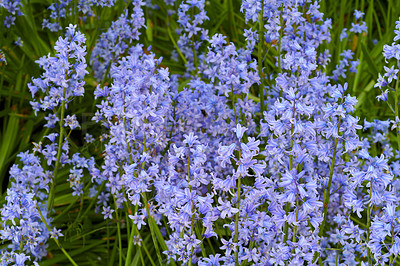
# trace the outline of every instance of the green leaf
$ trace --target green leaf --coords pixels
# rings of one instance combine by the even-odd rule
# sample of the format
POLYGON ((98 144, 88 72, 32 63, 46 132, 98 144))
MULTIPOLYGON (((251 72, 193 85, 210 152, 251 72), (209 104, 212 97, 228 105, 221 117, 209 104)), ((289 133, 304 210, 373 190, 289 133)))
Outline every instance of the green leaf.
MULTIPOLYGON (((73 258, 88 251, 93 249, 93 248, 102 244, 106 241, 103 240, 98 240, 91 244, 86 246, 77 246, 72 250, 67 250, 67 251, 72 258, 73 258)), ((51 266, 57 263, 59 263, 63 262, 67 263, 68 260, 64 255, 60 254, 52 258, 41 262, 40 266, 51 266)), ((54 242, 50 244, 54 244, 54 246, 56 246, 54 242)), ((50 241, 54 241, 51 238, 50 241)))
POLYGON ((12 153, 16 145, 16 142, 19 130, 19 121, 20 119, 16 116, 9 116, 8 121, 5 126, 5 131, 2 135, 0 147, 0 167, 1 171, 0 176, 0 190, 1 192, 4 177, 7 170, 6 167, 7 161, 12 153))
POLYGON ((361 43, 361 47, 366 60, 368 64, 367 70, 369 70, 373 76, 373 77, 377 77, 379 72, 377 68, 376 67, 375 63, 372 58, 366 47, 366 46, 362 41, 361 43))
POLYGON ((367 94, 371 91, 375 84, 375 81, 373 80, 371 80, 367 85, 361 92, 358 97, 358 99, 356 107, 355 107, 357 111, 362 105, 363 105, 366 99, 367 94))
POLYGON ((153 28, 152 23, 150 19, 147 19, 146 26, 146 35, 149 42, 153 42, 153 28))

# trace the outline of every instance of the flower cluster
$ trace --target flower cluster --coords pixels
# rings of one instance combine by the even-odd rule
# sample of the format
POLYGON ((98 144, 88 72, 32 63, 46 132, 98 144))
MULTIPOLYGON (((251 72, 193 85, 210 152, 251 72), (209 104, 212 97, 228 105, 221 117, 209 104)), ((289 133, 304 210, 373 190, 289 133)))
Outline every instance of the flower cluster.
POLYGON ((47 242, 50 237, 57 239, 62 234, 56 228, 50 229, 51 219, 48 214, 52 211, 51 205, 54 198, 54 189, 58 170, 62 167, 70 167, 69 181, 73 190, 73 195, 83 195, 83 183, 84 169, 88 169, 90 173, 95 170, 93 158, 87 159, 77 153, 71 155, 67 136, 63 135, 64 129, 74 130, 79 124, 75 115, 68 115, 64 117, 66 106, 77 96, 83 96, 84 77, 86 73, 85 48, 85 36, 76 30, 76 26, 70 24, 66 31, 65 38, 60 37, 57 41, 55 47, 56 53, 55 58, 49 55, 40 58, 37 62, 45 71, 40 78, 36 78, 28 85, 33 97, 44 94, 38 102, 35 98, 31 103, 36 112, 40 111, 51 112, 44 117, 47 122, 44 126, 53 129, 59 123, 60 133, 53 132, 45 135, 40 143, 34 143, 33 152, 27 151, 19 154, 19 163, 13 165, 10 171, 11 185, 7 190, 6 203, 1 209, 2 227, 0 238, 4 241, 10 242, 9 251, 3 250, 1 265, 24 265, 24 261, 34 259, 35 263, 47 254, 47 242))
MULTIPOLYGON (((67 29, 65 38, 59 38, 56 43, 55 49, 56 53, 54 57, 49 55, 41 57, 37 62, 45 71, 40 78, 33 79, 33 83, 28 85, 33 98, 39 92, 47 94, 38 101, 34 99, 31 104, 35 112, 40 110, 47 111, 47 110, 54 111, 62 103, 66 105, 76 96, 83 96, 84 92, 84 77, 87 73, 86 66, 87 68, 85 57, 86 53, 85 48, 81 46, 84 45, 86 40, 85 36, 76 30, 76 26, 70 25, 67 29)), ((49 114, 46 120, 48 120, 47 127, 53 127, 58 120, 56 116, 49 114)), ((73 130, 75 117, 71 117, 66 121, 73 130)))
POLYGON ((133 8, 129 17, 128 8, 125 13, 120 16, 117 20, 113 22, 109 29, 101 35, 92 52, 90 61, 95 73, 95 77, 99 80, 102 80, 107 71, 113 63, 117 62, 128 50, 132 41, 139 40, 140 30, 144 25, 144 15, 142 7, 145 3, 140 0, 132 2, 133 8))
MULTIPOLYGON (((374 87, 378 87, 380 89, 381 93, 377 98, 383 101, 387 101, 388 99, 389 88, 392 88, 391 84, 398 79, 399 66, 397 62, 397 64, 393 64, 389 67, 385 66, 384 68, 385 72, 382 77, 380 72, 378 79, 374 87)), ((396 28, 395 32, 396 36, 394 38, 394 42, 390 45, 385 44, 383 48, 383 55, 386 62, 392 59, 400 60, 400 53, 398 52, 400 45, 395 43, 400 39, 400 21, 396 21, 396 28)), ((399 129, 399 126, 395 123, 398 119, 398 114, 395 114, 396 118, 393 124, 394 124, 395 128, 399 129)), ((393 111, 395 109, 391 108, 393 111)))
MULTIPOLYGON (((7 191, 7 197, 6 195, 7 204, 2 207, 1 211, 1 215, 3 223, 0 238, 4 241, 11 241, 11 252, 5 251, 6 253, 2 255, 1 263, 4 265, 15 264, 24 265, 23 263, 26 259, 30 259, 28 255, 32 255, 34 258, 39 259, 46 255, 47 240, 50 236, 50 233, 41 219, 41 215, 47 218, 47 209, 43 204, 39 203, 46 195, 42 192, 48 189, 48 184, 51 178, 51 172, 43 169, 40 158, 32 153, 27 152, 19 154, 22 169, 16 165, 11 168, 10 174, 13 181, 11 186, 7 191), (42 214, 39 213, 39 207, 42 214)), ((48 219, 47 223, 51 222, 48 219)))
POLYGON ((150 190, 153 178, 157 176, 158 170, 157 163, 161 160, 160 153, 166 148, 168 132, 165 128, 169 128, 168 119, 170 114, 171 98, 169 92, 169 76, 168 69, 158 67, 162 61, 155 58, 153 53, 146 54, 142 45, 136 45, 130 49, 131 54, 121 59, 117 64, 112 66, 110 74, 113 79, 113 83, 111 87, 98 88, 95 93, 97 97, 104 97, 94 118, 96 122, 100 122, 109 129, 104 154, 105 163, 102 167, 102 172, 95 178, 108 180, 106 186, 110 191, 116 199, 117 205, 120 208, 125 200, 124 193, 134 205, 141 205, 141 194, 150 190))
POLYGON ((182 1, 180 5, 179 5, 177 22, 179 23, 180 27, 177 31, 178 36, 179 34, 179 39, 177 43, 178 47, 186 60, 186 66, 188 73, 194 71, 198 65, 199 49, 203 42, 208 40, 208 30, 201 27, 204 21, 209 19, 206 14, 205 7, 205 0, 195 1, 182 1))
POLYGON ((48 8, 50 11, 50 19, 44 19, 42 25, 43 28, 48 28, 50 31, 55 32, 59 31, 63 28, 60 25, 60 20, 73 15, 78 16, 77 12, 83 13, 81 19, 85 21, 87 20, 87 18, 95 15, 93 8, 101 6, 102 7, 110 7, 115 6, 116 0, 99 0, 95 1, 91 0, 81 0, 77 1, 69 0, 59 0, 52 3, 48 8))
POLYGON ((9 28, 13 25, 15 25, 16 16, 20 16, 24 14, 22 13, 21 9, 22 5, 21 0, 11 0, 13 1, 8 0, 4 0, 0 2, 0 8, 2 7, 6 9, 9 14, 9 15, 5 17, 4 24, 5 28, 9 28))

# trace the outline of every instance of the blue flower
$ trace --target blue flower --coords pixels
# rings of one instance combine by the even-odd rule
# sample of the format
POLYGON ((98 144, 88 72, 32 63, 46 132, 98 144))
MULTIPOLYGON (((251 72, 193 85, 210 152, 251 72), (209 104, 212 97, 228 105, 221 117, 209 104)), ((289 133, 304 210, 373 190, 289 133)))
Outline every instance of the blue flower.
POLYGON ((234 244, 232 240, 233 239, 229 239, 229 241, 224 240, 226 239, 221 238, 221 241, 223 245, 219 248, 222 250, 225 250, 226 254, 226 255, 230 256, 228 255, 233 251, 236 246, 235 242, 234 244))
POLYGON ((397 74, 399 71, 398 69, 394 69, 394 66, 393 66, 390 68, 389 68, 385 66, 384 67, 384 68, 386 72, 384 75, 385 76, 388 78, 388 83, 391 83, 393 79, 397 79, 395 80, 399 79, 397 78, 397 74))
POLYGON ((112 219, 112 214, 114 211, 112 208, 111 210, 109 206, 103 206, 103 210, 102 214, 104 215, 104 219, 108 219, 106 218, 112 219))
POLYGON ((238 125, 237 123, 236 128, 232 129, 235 133, 236 131, 236 135, 239 140, 242 138, 244 133, 247 129, 248 128, 241 126, 239 123, 238 125))
POLYGON ((240 211, 236 208, 232 207, 231 203, 228 201, 224 201, 220 196, 218 199, 219 206, 217 207, 221 212, 220 216, 221 216, 222 219, 225 219, 227 216, 228 218, 230 217, 234 214, 235 214, 240 211))
POLYGON ((354 14, 353 15, 355 16, 356 20, 357 20, 363 17, 365 13, 362 12, 358 10, 354 10, 354 14))

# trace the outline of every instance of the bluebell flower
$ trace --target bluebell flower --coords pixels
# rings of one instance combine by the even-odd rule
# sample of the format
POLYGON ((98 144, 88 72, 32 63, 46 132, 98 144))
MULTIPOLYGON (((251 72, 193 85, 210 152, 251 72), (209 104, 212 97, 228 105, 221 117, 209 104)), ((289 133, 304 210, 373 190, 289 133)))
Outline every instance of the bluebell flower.
POLYGON ((227 256, 228 255, 234 250, 236 244, 232 242, 232 239, 229 239, 227 242, 225 239, 221 238, 221 241, 223 245, 220 248, 220 249, 225 250, 227 256))
POLYGON ((48 8, 50 12, 50 19, 44 19, 42 24, 44 28, 48 28, 50 31, 55 32, 61 30, 61 26, 59 25, 60 19, 64 19, 72 15, 71 8, 76 8, 76 12, 81 20, 86 21, 90 17, 95 15, 94 8, 99 6, 104 7, 110 7, 115 6, 116 0, 100 0, 96 1, 86 0, 81 0, 75 3, 71 0, 60 0, 52 3, 48 8), (54 22, 50 22, 51 19, 54 22))
POLYGON ((59 236, 63 236, 62 232, 61 234, 61 229, 58 229, 54 227, 52 231, 50 233, 52 238, 58 239, 59 236))
POLYGON ((261 2, 257 0, 247 0, 242 2, 241 9, 240 11, 242 12, 246 11, 245 13, 245 17, 246 23, 250 20, 254 21, 252 22, 257 22, 259 18, 259 14, 261 10, 261 2))
POLYGON ((218 198, 218 203, 221 204, 217 207, 221 212, 221 218, 224 219, 226 218, 224 217, 230 217, 234 214, 238 212, 239 212, 239 210, 233 207, 229 201, 227 202, 224 201, 220 198, 218 198))
POLYGON ((385 76, 388 78, 388 83, 390 84, 394 78, 395 79, 397 80, 398 78, 397 79, 397 74, 399 71, 398 69, 394 69, 394 66, 393 66, 390 68, 389 68, 385 66, 384 67, 384 68, 386 72, 384 75, 385 76))
POLYGON ((144 223, 145 216, 144 215, 140 215, 136 214, 134 215, 129 215, 129 218, 132 219, 133 223, 136 225, 138 230, 140 230, 142 225, 146 225, 145 221, 144 223))
POLYGON ((94 138, 91 134, 87 133, 86 134, 84 138, 85 142, 89 144, 90 143, 94 142, 95 139, 94 138))
POLYGON ((9 28, 13 25, 15 25, 15 19, 17 19, 13 16, 10 15, 6 17, 4 22, 4 26, 7 28, 9 28))
POLYGON ((239 124, 237 124, 236 128, 233 129, 234 132, 236 132, 236 135, 239 140, 242 138, 244 133, 247 129, 246 127, 243 127, 239 124))
POLYGON ((23 253, 21 254, 15 254, 15 265, 16 265, 20 266, 25 265, 25 261, 30 260, 30 257, 23 253))
POLYGON ((383 78, 379 72, 379 76, 377 82, 374 86, 374 87, 378 87, 381 88, 387 86, 387 83, 384 77, 383 78))
MULTIPOLYGON (((108 68, 111 68, 110 64, 115 64, 129 49, 129 44, 139 39, 140 35, 140 29, 145 25, 144 15, 142 7, 145 3, 140 0, 136 0, 132 2, 132 12, 129 16, 128 9, 115 21, 111 25, 106 32, 102 33, 93 50, 90 56, 90 62, 95 72, 95 76, 98 80, 102 80, 108 68)), ((108 6, 114 5, 115 1, 111 1, 108 6)))
POLYGON ((220 259, 221 254, 218 254, 218 253, 214 255, 211 254, 208 258, 202 258, 201 262, 200 260, 199 262, 199 266, 216 266, 220 265, 221 257, 220 259))
POLYGON ((397 131, 400 131, 400 121, 399 116, 398 118, 396 115, 395 120, 392 120, 390 121, 392 125, 391 130, 397 129, 397 131))
POLYGON ((112 219, 112 213, 115 211, 108 206, 107 207, 105 206, 104 205, 102 214, 104 215, 104 219, 108 219, 106 218, 112 219))
POLYGON ((397 236, 396 235, 394 243, 390 249, 389 252, 394 255, 397 256, 400 254, 400 238, 397 236))
POLYGON ((362 12, 358 10, 354 10, 354 14, 353 14, 355 17, 357 21, 358 19, 363 18, 363 17, 365 13, 362 12))
POLYGON ((7 12, 8 16, 5 17, 4 24, 6 28, 10 28, 13 25, 15 25, 15 22, 16 16, 20 16, 24 14, 23 13, 21 9, 23 5, 21 1, 22 0, 3 0, 0 5, 0 8, 4 8, 7 12))
POLYGON ((365 32, 366 34, 367 30, 367 26, 365 22, 360 23, 362 24, 357 23, 353 23, 352 21, 352 27, 350 28, 350 32, 359 33, 360 33, 360 34, 365 32))
POLYGON ((61 37, 57 40, 55 48, 56 52, 56 57, 51 57, 50 55, 43 57, 36 61, 45 71, 41 78, 33 79, 33 84, 27 84, 33 96, 35 96, 39 91, 44 92, 50 87, 49 95, 44 97, 40 102, 32 101, 31 104, 34 105, 40 103, 40 108, 45 111, 48 110, 52 110, 64 100, 68 102, 73 96, 82 96, 84 91, 83 87, 84 83, 83 79, 86 73, 85 50, 82 46, 86 40, 84 36, 79 31, 75 31, 76 27, 77 26, 71 25, 67 28, 66 38, 61 37), (74 58, 74 63, 71 65, 68 61, 74 58))

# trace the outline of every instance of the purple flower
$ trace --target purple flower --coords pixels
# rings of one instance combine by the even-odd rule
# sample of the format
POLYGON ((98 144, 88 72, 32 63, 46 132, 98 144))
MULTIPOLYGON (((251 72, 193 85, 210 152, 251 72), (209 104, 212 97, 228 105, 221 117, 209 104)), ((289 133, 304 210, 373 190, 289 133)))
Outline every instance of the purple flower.
POLYGON ((394 66, 393 66, 390 68, 389 68, 385 66, 384 67, 384 68, 386 72, 384 75, 385 76, 388 78, 388 83, 391 83, 393 79, 397 79, 395 80, 399 79, 397 78, 397 74, 399 71, 398 69, 394 69, 394 66))
POLYGON ((244 127, 242 127, 239 123, 238 125, 237 123, 236 128, 232 129, 235 133, 236 131, 236 135, 239 140, 242 138, 244 133, 248 128, 244 127))
POLYGON ((142 225, 146 225, 146 223, 144 221, 145 216, 144 215, 140 215, 136 214, 134 215, 129 215, 129 218, 132 219, 134 224, 136 224, 138 230, 140 230, 142 225))
POLYGON ((52 231, 50 233, 52 238, 58 239, 59 236, 63 236, 62 232, 61 234, 61 229, 57 229, 54 227, 52 231))
POLYGON ((379 72, 379 76, 377 82, 374 86, 375 87, 380 87, 378 88, 386 87, 387 85, 387 83, 385 79, 384 80, 384 76, 383 78, 379 72))
POLYGON ((358 10, 354 10, 354 14, 353 15, 355 16, 356 20, 357 20, 363 17, 365 13, 362 12, 358 10))
POLYGON ((218 199, 219 206, 216 208, 221 211, 221 215, 220 213, 222 219, 225 219, 225 217, 230 217, 234 214, 235 214, 240 211, 236 208, 232 207, 231 203, 228 201, 224 202, 220 196, 218 199))
POLYGON ((112 214, 114 211, 112 208, 111 210, 109 206, 103 206, 103 210, 102 214, 104 215, 104 219, 108 219, 106 218, 112 219, 112 214))
POLYGON ((219 248, 226 251, 226 255, 229 255, 234 249, 236 245, 237 244, 233 243, 232 239, 229 239, 229 241, 224 240, 226 239, 221 238, 221 241, 223 245, 219 248))

